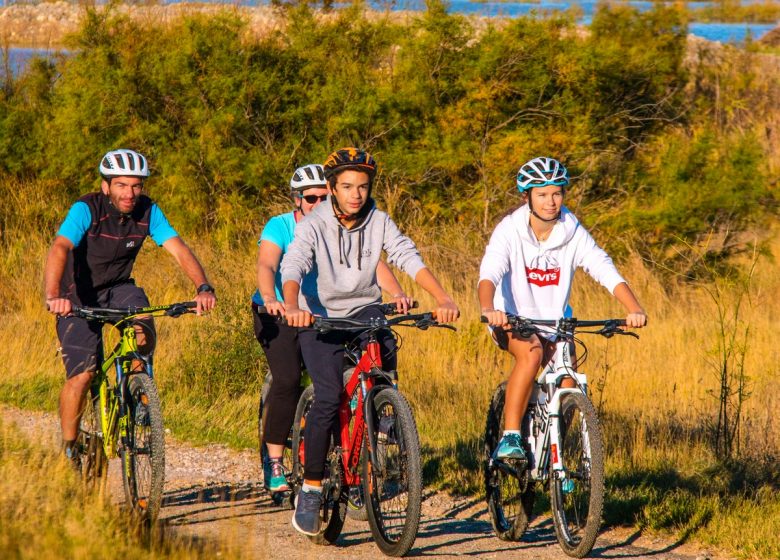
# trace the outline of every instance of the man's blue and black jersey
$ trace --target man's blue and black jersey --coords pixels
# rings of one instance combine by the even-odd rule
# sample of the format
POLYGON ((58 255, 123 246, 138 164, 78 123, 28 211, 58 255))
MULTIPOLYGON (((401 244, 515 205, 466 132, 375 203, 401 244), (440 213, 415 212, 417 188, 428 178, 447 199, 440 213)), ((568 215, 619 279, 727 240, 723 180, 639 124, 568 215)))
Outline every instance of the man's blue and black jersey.
POLYGON ((69 254, 61 285, 61 295, 83 305, 94 305, 97 291, 122 283, 131 281, 132 267, 146 237, 150 236, 159 245, 178 235, 157 205, 147 196, 141 195, 132 213, 128 215, 121 214, 110 202, 108 197, 101 192, 84 195, 72 206, 57 234, 69 239, 75 247, 69 254))

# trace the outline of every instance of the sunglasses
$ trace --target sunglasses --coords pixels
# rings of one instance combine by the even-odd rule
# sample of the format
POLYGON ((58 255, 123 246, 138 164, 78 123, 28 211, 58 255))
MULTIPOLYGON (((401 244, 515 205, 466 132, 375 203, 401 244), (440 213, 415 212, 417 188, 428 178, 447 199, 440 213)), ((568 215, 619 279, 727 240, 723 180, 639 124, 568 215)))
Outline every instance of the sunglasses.
POLYGON ((328 195, 327 194, 319 195, 313 195, 298 195, 298 198, 305 200, 309 204, 314 204, 326 200, 328 195))

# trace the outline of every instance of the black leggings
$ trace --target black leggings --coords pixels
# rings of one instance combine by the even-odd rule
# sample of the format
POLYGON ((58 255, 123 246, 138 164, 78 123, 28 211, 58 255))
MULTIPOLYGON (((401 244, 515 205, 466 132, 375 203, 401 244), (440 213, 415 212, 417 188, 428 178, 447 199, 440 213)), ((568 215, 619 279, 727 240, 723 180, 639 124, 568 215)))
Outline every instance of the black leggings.
MULTIPOLYGON (((344 342, 356 338, 354 333, 334 331, 323 334, 313 330, 301 330, 299 336, 304 360, 315 387, 315 400, 307 416, 306 433, 304 480, 321 480, 324 473, 324 467, 329 445, 329 434, 338 432, 338 413, 343 387, 344 342)), ((379 331, 377 337, 381 347, 383 369, 387 371, 396 369, 395 340, 390 331, 379 331)), ((361 310, 350 317, 362 320, 384 316, 377 307, 370 307, 361 310)), ((358 338, 363 342, 367 339, 367 335, 363 334, 358 338)))
POLYGON ((273 379, 265 405, 264 418, 264 435, 265 443, 282 445, 286 443, 293 423, 299 395, 302 369, 301 352, 298 336, 298 329, 280 323, 276 316, 263 312, 256 304, 252 304, 255 336, 263 348, 273 379))

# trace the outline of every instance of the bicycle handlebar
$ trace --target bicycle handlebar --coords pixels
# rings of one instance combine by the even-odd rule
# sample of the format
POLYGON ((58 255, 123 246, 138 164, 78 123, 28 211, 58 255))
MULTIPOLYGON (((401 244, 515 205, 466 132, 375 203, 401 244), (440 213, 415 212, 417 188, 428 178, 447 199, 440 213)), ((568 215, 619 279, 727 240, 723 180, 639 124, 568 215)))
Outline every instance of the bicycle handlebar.
POLYGON ((84 307, 73 305, 71 314, 86 319, 104 322, 124 320, 139 315, 151 315, 155 316, 166 315, 172 317, 177 317, 187 313, 193 313, 197 305, 195 301, 188 301, 158 306, 118 308, 100 308, 84 307))
MULTIPOLYGON (((577 331, 581 333, 602 335, 608 338, 616 334, 631 336, 639 338, 636 333, 625 331, 619 327, 627 327, 625 319, 585 320, 579 320, 575 318, 563 318, 556 320, 531 319, 507 313, 507 319, 509 326, 509 331, 516 332, 526 337, 543 331, 538 327, 554 327, 558 334, 571 336, 577 331), (577 330, 582 327, 586 328, 595 327, 602 327, 601 329, 590 331, 577 330)), ((481 322, 488 323, 487 317, 481 316, 481 322)))

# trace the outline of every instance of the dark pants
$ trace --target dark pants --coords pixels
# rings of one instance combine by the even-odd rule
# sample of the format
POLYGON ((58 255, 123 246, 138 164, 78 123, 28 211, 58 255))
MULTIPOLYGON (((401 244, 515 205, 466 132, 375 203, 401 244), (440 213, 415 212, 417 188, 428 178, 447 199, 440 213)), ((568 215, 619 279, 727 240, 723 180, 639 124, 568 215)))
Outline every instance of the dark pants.
POLYGON ((298 336, 298 329, 280 323, 276 316, 263 312, 263 308, 252 304, 255 336, 263 348, 273 379, 266 403, 263 418, 264 424, 264 438, 266 443, 282 445, 286 443, 293 423, 298 401, 302 370, 302 359, 298 336))
MULTIPOLYGON (((61 348, 62 357, 66 370, 67 379, 86 371, 93 372, 98 368, 97 358, 101 353, 103 323, 73 316, 57 317, 57 332, 61 348)), ((121 308, 149 306, 149 302, 143 290, 131 281, 100 290, 94 294, 94 298, 89 300, 82 298, 83 305, 91 307, 121 308)), ((151 354, 155 346, 156 336, 153 318, 137 319, 132 323, 142 326, 146 337, 146 344, 138 350, 145 354, 151 354)))
MULTIPOLYGON (((355 333, 335 331, 321 334, 313 330, 301 330, 299 336, 303 358, 314 384, 315 400, 308 414, 306 424, 306 434, 304 480, 322 480, 329 445, 329 434, 339 432, 338 411, 343 390, 343 375, 344 343, 356 338, 355 333)), ((383 370, 396 370, 395 339, 389 331, 379 331, 377 338, 382 348, 383 370)), ((377 307, 368 307, 354 314, 351 318, 363 320, 373 318, 384 317, 377 307)), ((357 337, 364 344, 368 335, 362 334, 357 337)))

